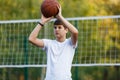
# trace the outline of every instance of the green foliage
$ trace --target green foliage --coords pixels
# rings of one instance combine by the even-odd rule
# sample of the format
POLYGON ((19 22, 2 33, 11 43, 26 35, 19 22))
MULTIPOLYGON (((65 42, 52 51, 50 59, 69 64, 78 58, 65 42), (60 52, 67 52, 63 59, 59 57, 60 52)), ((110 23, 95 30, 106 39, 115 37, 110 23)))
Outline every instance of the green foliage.
MULTIPOLYGON (((105 15, 103 16, 108 15, 118 15, 120 12, 120 7, 119 9, 120 5, 119 6, 120 2, 119 0, 118 0, 58 0, 60 3, 62 7, 63 12, 62 12, 65 17, 73 17, 90 16, 98 16, 105 15)), ((16 1, 12 0, 0 0, 0 13, 1 17, 0 15, 0 20, 9 20, 13 19, 11 20, 18 19, 31 19, 40 18, 41 13, 40 12, 40 5, 42 1, 43 0, 14 0, 16 1)))

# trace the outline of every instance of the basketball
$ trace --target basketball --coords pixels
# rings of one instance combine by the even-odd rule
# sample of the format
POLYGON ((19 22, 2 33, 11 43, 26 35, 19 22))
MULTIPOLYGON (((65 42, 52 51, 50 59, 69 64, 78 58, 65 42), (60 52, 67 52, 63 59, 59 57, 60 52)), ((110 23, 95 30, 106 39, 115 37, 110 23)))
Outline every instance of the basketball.
POLYGON ((41 5, 41 11, 43 15, 47 18, 49 17, 56 16, 57 15, 59 11, 57 6, 59 6, 59 2, 56 0, 44 0, 41 5))

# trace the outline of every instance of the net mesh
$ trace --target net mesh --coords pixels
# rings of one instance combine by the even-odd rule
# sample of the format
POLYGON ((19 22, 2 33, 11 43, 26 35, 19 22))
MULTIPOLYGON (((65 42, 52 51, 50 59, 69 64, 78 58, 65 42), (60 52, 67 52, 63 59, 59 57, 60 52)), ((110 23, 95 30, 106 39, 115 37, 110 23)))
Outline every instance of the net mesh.
MULTIPOLYGON (((76 50, 75 56, 73 62, 73 66, 86 66, 109 65, 120 65, 120 16, 103 16, 101 17, 90 17, 70 18, 65 18, 68 20, 74 25, 78 28, 79 32, 78 47, 76 50)), ((36 22, 40 20, 18 20, 16 21, 0 21, 0 67, 45 67, 46 65, 46 54, 39 48, 29 43, 28 40, 29 35, 34 28, 37 24, 36 22)), ((53 22, 55 20, 52 20, 52 21, 45 25, 45 27, 40 31, 39 38, 50 38, 54 39, 53 32, 53 22)))

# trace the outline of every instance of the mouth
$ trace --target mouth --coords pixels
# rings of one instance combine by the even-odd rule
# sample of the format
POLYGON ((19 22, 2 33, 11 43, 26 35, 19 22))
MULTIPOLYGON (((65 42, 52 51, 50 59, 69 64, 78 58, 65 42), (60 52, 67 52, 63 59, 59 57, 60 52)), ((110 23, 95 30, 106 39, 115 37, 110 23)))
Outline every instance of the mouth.
POLYGON ((55 33, 55 35, 58 35, 58 33, 55 33))
POLYGON ((56 36, 60 35, 58 34, 60 33, 55 33, 56 36))
POLYGON ((55 34, 60 34, 57 32, 55 32, 55 34))

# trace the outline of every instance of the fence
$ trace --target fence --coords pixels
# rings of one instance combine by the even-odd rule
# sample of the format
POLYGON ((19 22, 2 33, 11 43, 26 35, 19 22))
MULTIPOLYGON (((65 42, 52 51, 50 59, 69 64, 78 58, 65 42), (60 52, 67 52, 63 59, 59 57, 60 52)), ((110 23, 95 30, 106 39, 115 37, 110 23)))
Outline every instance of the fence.
MULTIPOLYGON (((120 17, 119 15, 117 16, 109 16, 91 17, 87 17, 69 18, 65 18, 68 20, 74 25, 78 28, 79 32, 78 47, 76 50, 75 56, 73 62, 73 66, 101 66, 120 65, 120 17)), ((38 20, 40 19, 35 19, 37 20, 16 20, 4 21, 0 21, 0 67, 45 67, 46 65, 46 54, 39 48, 34 46, 28 42, 28 37, 30 33, 36 25, 38 20)), ((54 18, 52 21, 45 25, 45 27, 41 31, 39 35, 39 38, 50 38, 54 39, 53 34, 53 27, 52 29, 54 18)))

